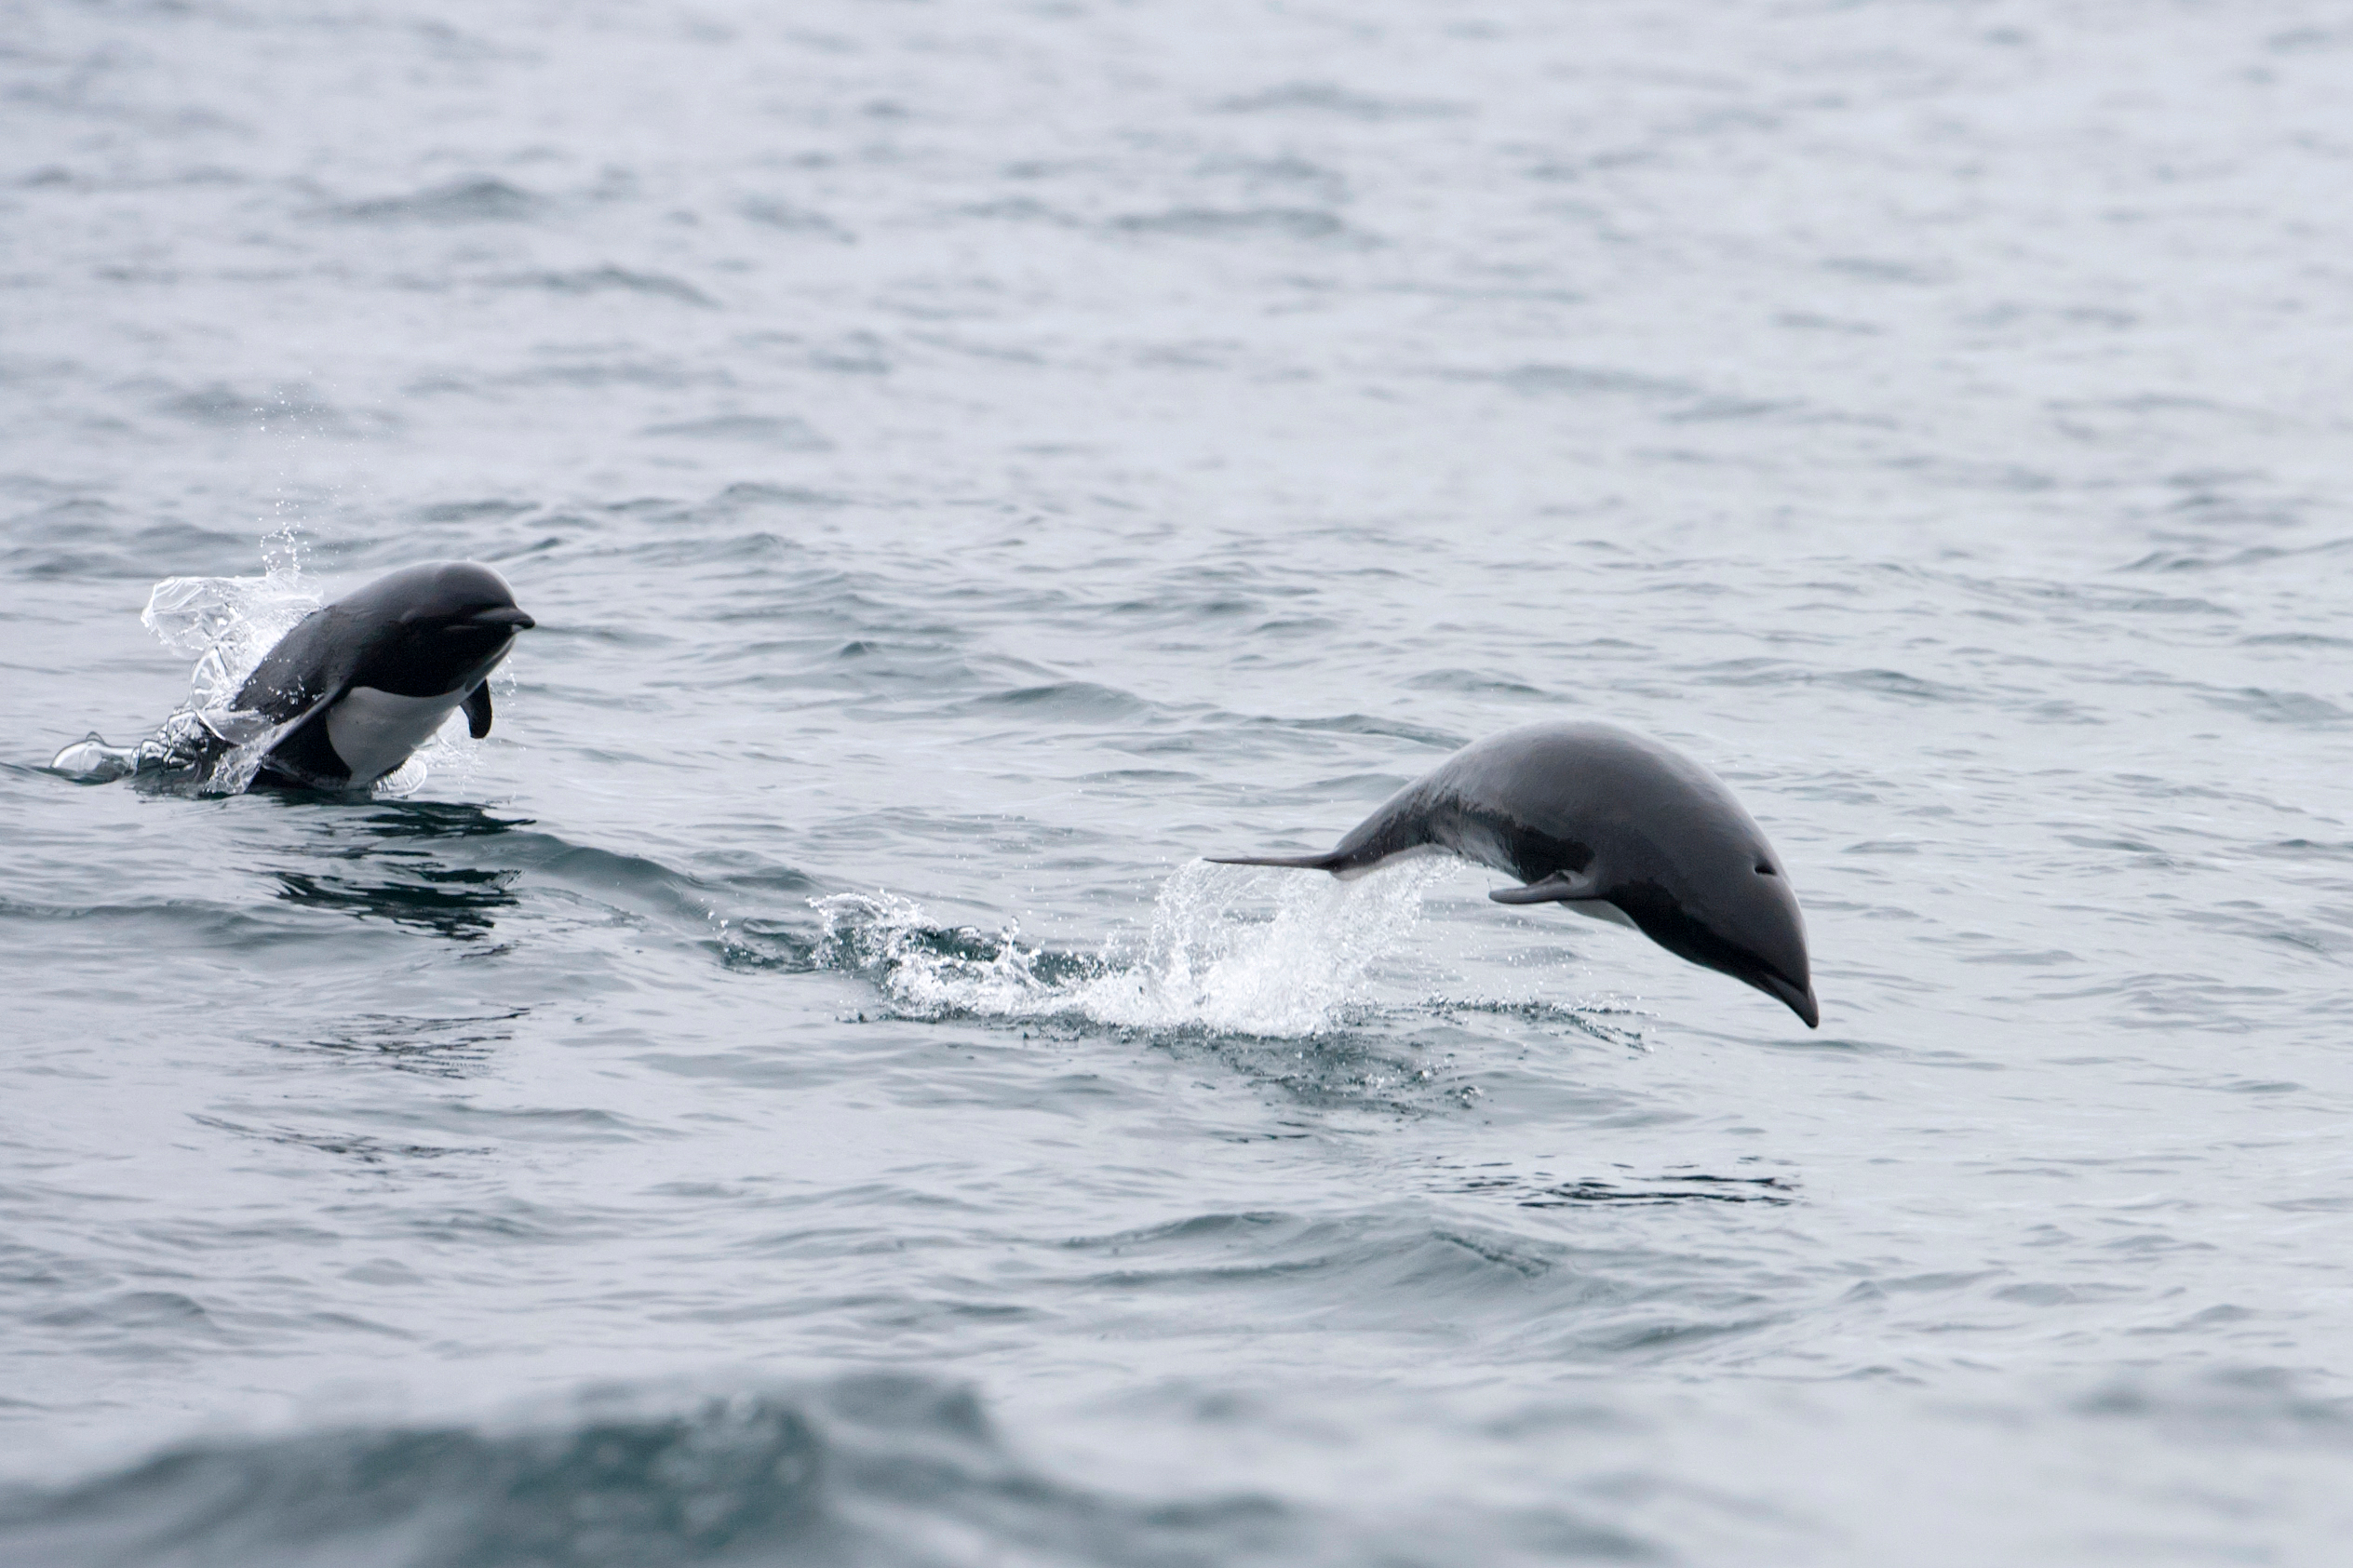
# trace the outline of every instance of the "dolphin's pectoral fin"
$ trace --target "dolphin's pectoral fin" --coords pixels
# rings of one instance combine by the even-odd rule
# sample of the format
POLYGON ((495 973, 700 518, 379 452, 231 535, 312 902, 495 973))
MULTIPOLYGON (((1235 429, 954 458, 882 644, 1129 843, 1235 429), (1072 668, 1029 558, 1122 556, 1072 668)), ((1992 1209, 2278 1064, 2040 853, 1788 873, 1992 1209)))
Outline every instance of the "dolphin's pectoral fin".
POLYGON ((1488 895, 1493 902, 1515 905, 1587 900, 1598 897, 1598 881, 1589 873, 1561 871, 1521 887, 1492 889, 1488 895))
POLYGON ((462 706, 467 717, 471 737, 477 740, 486 737, 491 731, 493 715, 491 695, 488 680, 483 680, 467 697, 462 706))

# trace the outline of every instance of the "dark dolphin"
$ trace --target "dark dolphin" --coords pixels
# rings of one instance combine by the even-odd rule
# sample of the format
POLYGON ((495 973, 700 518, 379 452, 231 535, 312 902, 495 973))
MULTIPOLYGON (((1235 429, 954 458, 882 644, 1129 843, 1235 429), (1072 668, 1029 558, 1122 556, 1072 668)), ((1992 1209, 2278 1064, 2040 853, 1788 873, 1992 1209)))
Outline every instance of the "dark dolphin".
POLYGON ((516 635, 535 625, 496 570, 473 562, 434 562, 397 570, 306 616, 268 651, 242 684, 231 707, 285 731, 261 760, 262 773, 304 788, 361 789, 398 768, 462 705, 476 739, 489 734, 493 717, 487 678, 511 650, 516 635))
POLYGON ((1490 891, 1495 902, 1515 905, 1558 902, 1607 919, 1615 912, 1671 953, 1736 978, 1782 1000, 1810 1027, 1819 1026, 1802 916, 1780 857, 1726 786, 1704 768, 1657 742, 1607 724, 1552 722, 1513 729, 1475 742, 1392 797, 1324 855, 1212 857, 1219 864, 1299 867, 1352 877, 1407 854, 1450 852, 1513 875, 1526 885, 1490 891))
POLYGON ((493 718, 487 677, 506 656, 518 633, 534 626, 498 573, 474 562, 438 562, 397 570, 306 616, 269 650, 225 705, 175 712, 157 731, 132 748, 114 748, 95 733, 56 754, 51 770, 90 784, 128 776, 206 790, 230 758, 262 751, 252 781, 332 790, 363 789, 400 766, 462 706, 477 739, 488 734, 493 718))

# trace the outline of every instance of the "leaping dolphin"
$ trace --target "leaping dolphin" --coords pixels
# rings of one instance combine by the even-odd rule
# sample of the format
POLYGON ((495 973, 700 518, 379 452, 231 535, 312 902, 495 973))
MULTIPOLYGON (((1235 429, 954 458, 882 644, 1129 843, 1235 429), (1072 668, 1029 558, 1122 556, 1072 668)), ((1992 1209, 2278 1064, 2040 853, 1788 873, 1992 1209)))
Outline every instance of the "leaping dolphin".
POLYGON ((507 655, 518 634, 535 625, 497 572, 476 562, 435 562, 397 570, 306 616, 266 652, 224 708, 177 712, 155 734, 133 748, 112 748, 95 734, 58 753, 51 769, 93 783, 132 775, 159 775, 209 784, 224 760, 245 747, 266 748, 257 763, 260 779, 310 789, 362 791, 399 767, 462 706, 475 738, 487 736, 493 717, 487 677, 507 655))
POLYGON ((1701 766, 1654 740, 1600 722, 1547 722, 1510 730, 1475 742, 1400 791, 1324 855, 1211 857, 1216 863, 1317 869, 1349 878, 1414 853, 1453 853, 1518 877, 1525 886, 1492 890, 1489 898, 1510 905, 1559 902, 1578 912, 1631 924, 1671 952, 1781 998, 1811 1028, 1820 1025, 1801 912, 1779 856, 1725 784, 1701 766))
POLYGON ((507 655, 518 634, 535 625, 497 571, 474 562, 436 562, 395 571, 310 614, 275 645, 244 681, 232 705, 289 727, 262 759, 262 771, 300 786, 330 789, 362 789, 398 768, 462 706, 476 739, 488 735, 493 717, 487 677, 507 655))

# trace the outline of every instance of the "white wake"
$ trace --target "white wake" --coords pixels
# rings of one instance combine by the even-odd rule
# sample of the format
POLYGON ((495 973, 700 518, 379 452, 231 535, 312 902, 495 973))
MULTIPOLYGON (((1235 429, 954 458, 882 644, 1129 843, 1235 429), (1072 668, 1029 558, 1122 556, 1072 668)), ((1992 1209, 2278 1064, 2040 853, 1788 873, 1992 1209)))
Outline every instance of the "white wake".
POLYGON ((973 928, 947 930, 928 922, 920 905, 890 895, 845 894, 812 901, 824 921, 816 957, 821 965, 867 972, 903 1015, 1075 1019, 1109 1025, 1158 1029, 1187 1027, 1271 1037, 1312 1036, 1347 1025, 1376 1007, 1375 966, 1403 943, 1419 920, 1424 890, 1445 874, 1445 864, 1417 860, 1346 882, 1321 873, 1188 864, 1173 874, 1159 894, 1147 932, 1111 938, 1097 956, 1074 958, 1024 946, 1012 927, 989 936, 973 928))

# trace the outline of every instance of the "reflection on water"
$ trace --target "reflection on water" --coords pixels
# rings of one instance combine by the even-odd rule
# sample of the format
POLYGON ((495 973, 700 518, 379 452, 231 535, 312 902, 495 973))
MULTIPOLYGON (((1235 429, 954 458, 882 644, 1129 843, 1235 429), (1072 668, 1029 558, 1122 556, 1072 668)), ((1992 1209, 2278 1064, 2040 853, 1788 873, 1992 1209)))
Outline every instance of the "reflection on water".
POLYGON ((273 795, 290 808, 304 809, 303 854, 309 866, 336 862, 343 869, 275 869, 277 897, 300 906, 340 911, 364 918, 381 918, 460 941, 480 940, 492 931, 497 916, 516 904, 511 889, 522 874, 522 867, 453 864, 417 845, 489 838, 532 826, 530 819, 504 817, 482 806, 464 802, 374 801, 356 807, 344 797, 283 790, 273 795))
POLYGON ((1490 1195, 1505 1199, 1521 1208, 1541 1209, 1593 1205, 1649 1205, 1687 1202, 1789 1204, 1795 1200, 1795 1182, 1781 1177, 1736 1176, 1669 1172, 1656 1177, 1594 1177, 1560 1180, 1540 1170, 1526 1177, 1508 1175, 1471 1176, 1448 1190, 1490 1195))
POLYGON ((536 825, 531 818, 502 816, 494 808, 462 800, 383 799, 276 785, 261 794, 289 809, 311 811, 305 824, 322 835, 340 838, 359 830, 387 838, 471 838, 501 834, 536 825))
POLYGON ((240 1137, 292 1147, 303 1148, 351 1159, 365 1165, 397 1165, 459 1155, 491 1153, 486 1146, 462 1146, 429 1145, 384 1139, 359 1132, 316 1132, 284 1127, 252 1127, 223 1118, 193 1114, 191 1120, 240 1137))
POLYGON ((379 801, 371 802, 359 820, 372 831, 387 838, 440 838, 489 837, 535 826, 532 818, 501 816, 491 808, 463 801, 379 801))
POLYGON ((336 875, 282 870, 274 873, 279 884, 278 896, 302 906, 337 910, 364 918, 383 918, 459 940, 479 940, 491 932, 496 914, 517 903, 509 889, 519 872, 446 866, 419 852, 384 851, 372 858, 382 864, 380 876, 336 875))
POLYGON ((322 1052, 333 1059, 381 1065, 397 1071, 453 1079, 470 1077, 491 1060, 495 1048, 510 1043, 517 1025, 530 1014, 528 1007, 503 1012, 455 1017, 419 1017, 365 1013, 316 1028, 307 1039, 278 1041, 284 1050, 322 1052))

